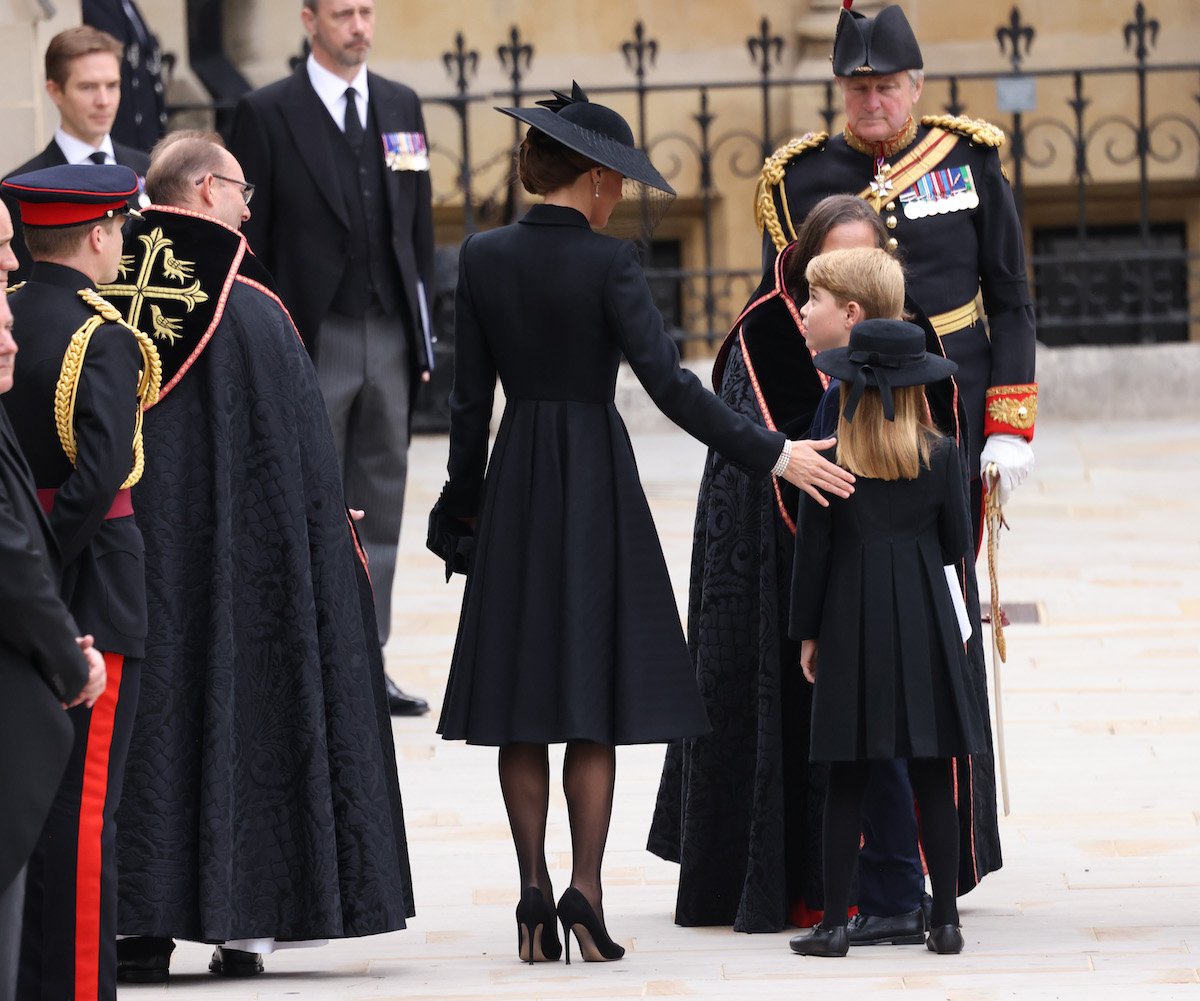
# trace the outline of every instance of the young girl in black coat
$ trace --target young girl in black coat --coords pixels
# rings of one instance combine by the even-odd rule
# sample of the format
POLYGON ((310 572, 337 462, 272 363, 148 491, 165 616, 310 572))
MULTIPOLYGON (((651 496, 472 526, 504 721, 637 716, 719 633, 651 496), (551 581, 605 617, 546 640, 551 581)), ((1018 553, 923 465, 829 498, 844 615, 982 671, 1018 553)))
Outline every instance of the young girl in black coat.
POLYGON ((861 808, 871 759, 906 759, 919 810, 921 833, 934 894, 928 948, 939 953, 959 953, 963 944, 955 902, 959 844, 951 758, 983 749, 986 717, 967 680, 965 651, 944 567, 963 559, 971 545, 963 472, 955 444, 935 431, 930 421, 921 385, 951 375, 955 363, 926 352, 921 328, 899 320, 863 320, 852 329, 849 346, 820 353, 815 366, 842 381, 836 461, 857 476, 856 491, 848 498, 831 498, 828 508, 801 497, 792 599, 791 636, 801 642, 801 667, 814 688, 810 758, 831 763, 823 827, 825 918, 810 934, 792 939, 791 948, 802 955, 844 956, 848 950, 847 905, 861 829, 861 808))

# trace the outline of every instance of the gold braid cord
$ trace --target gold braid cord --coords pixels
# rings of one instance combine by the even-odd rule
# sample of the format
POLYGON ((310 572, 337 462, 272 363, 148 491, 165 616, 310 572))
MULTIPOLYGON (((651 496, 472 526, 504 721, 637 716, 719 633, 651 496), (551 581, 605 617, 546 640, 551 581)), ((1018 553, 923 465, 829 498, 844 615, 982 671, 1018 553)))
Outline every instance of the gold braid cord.
MULTIPOLYGON (((828 139, 828 132, 821 131, 808 133, 792 140, 782 146, 766 159, 757 184, 755 198, 755 220, 760 232, 764 230, 769 234, 777 252, 783 249, 795 236, 794 231, 790 239, 784 231, 774 200, 774 190, 782 185, 787 164, 795 157, 820 146, 828 139)), ((786 214, 786 197, 781 190, 786 214)), ((786 222, 791 229, 792 223, 789 218, 786 222)))
POLYGON ((999 148, 1006 142, 1006 136, 1002 129, 984 120, 971 118, 967 116, 937 115, 927 115, 922 117, 921 124, 930 127, 935 127, 962 135, 981 145, 999 148))
POLYGON ((161 362, 154 344, 148 336, 125 323, 117 309, 92 289, 84 289, 78 293, 81 299, 98 314, 86 321, 73 335, 64 356, 55 392, 54 407, 55 422, 60 444, 72 464, 76 463, 77 449, 74 427, 74 415, 80 378, 87 349, 93 335, 104 323, 114 323, 129 331, 137 340, 143 363, 139 376, 137 391, 138 403, 132 447, 133 466, 121 489, 129 488, 139 481, 144 470, 144 451, 142 433, 143 411, 157 402, 161 385, 161 362))
POLYGON ((997 652, 1001 661, 1006 662, 1006 640, 1003 630, 1004 615, 1000 599, 998 576, 998 538, 1001 528, 1006 526, 999 500, 999 491, 995 486, 995 468, 993 463, 984 473, 990 487, 986 492, 985 507, 985 518, 988 531, 987 550, 991 608, 990 613, 991 624, 997 652))

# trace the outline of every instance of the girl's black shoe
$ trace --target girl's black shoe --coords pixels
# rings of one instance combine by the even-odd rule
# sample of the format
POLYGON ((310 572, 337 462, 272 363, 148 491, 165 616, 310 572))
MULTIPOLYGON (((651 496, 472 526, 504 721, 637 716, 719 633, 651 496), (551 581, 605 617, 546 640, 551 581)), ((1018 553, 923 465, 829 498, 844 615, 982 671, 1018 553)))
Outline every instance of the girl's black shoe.
POLYGON ((926 944, 929 950, 939 954, 958 954, 963 950, 964 940, 960 928, 952 923, 931 928, 926 944))
POLYGON ((566 954, 566 963, 570 964, 570 936, 574 931, 580 951, 587 962, 611 961, 622 959, 625 949, 613 941, 584 895, 573 887, 569 887, 558 902, 558 917, 563 926, 566 954))
POLYGON ((849 950, 849 939, 845 925, 827 929, 818 924, 808 935, 798 935, 792 938, 789 943, 791 949, 798 954, 808 956, 831 957, 845 957, 849 950))
POLYGON ((518 926, 518 951, 521 961, 530 963, 558 961, 562 952, 562 946, 559 942, 555 912, 537 887, 526 887, 516 910, 516 919, 518 926))

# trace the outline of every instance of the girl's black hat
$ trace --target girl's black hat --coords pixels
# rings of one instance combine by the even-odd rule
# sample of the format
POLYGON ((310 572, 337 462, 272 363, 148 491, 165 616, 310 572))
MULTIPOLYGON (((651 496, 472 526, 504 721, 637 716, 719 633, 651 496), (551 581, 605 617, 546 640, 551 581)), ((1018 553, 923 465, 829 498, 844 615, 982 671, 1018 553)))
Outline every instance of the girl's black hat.
POLYGON ((555 91, 553 99, 536 102, 538 106, 533 108, 515 107, 495 109, 537 129, 574 151, 632 180, 673 196, 676 192, 652 164, 646 154, 636 147, 632 130, 623 117, 611 108, 591 102, 578 84, 573 82, 572 93, 568 96, 555 91))
POLYGON ((920 327, 906 321, 882 319, 867 319, 852 327, 848 346, 818 353, 813 360, 816 368, 850 385, 851 389, 844 409, 846 419, 851 421, 866 386, 879 389, 885 416, 889 421, 895 418, 891 389, 939 381, 952 375, 957 369, 956 362, 925 351, 925 333, 920 327))

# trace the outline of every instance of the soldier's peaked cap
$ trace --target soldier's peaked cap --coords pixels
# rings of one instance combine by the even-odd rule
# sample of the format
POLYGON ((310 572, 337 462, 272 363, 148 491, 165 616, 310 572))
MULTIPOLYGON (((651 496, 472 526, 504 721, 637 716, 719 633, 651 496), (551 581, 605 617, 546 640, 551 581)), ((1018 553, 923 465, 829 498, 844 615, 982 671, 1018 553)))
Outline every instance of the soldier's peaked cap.
POLYGON ((139 191, 138 175, 128 166, 81 164, 77 165, 60 165, 9 177, 0 185, 3 191, 19 203, 22 223, 26 226, 52 228, 79 225, 130 212, 128 200, 139 191))
POLYGON ((852 11, 847 3, 840 12, 831 58, 835 75, 841 77, 876 75, 886 75, 906 70, 923 69, 923 60, 917 40, 903 11, 899 6, 886 6, 874 18, 852 11))

